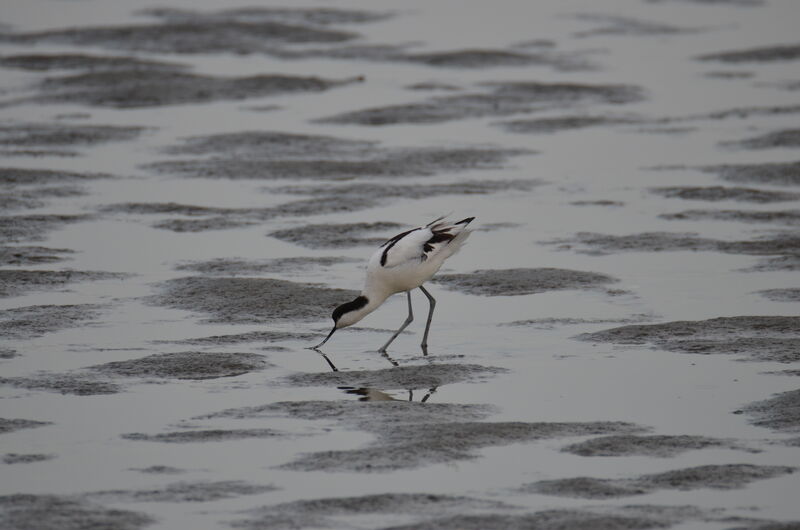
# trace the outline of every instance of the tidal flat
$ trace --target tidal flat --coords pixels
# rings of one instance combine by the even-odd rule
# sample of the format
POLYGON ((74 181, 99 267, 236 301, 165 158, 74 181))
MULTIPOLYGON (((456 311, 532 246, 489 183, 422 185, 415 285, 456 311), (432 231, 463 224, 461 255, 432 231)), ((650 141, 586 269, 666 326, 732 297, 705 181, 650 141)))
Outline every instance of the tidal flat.
POLYGON ((351 0, 333 3, 111 0, 103 2, 14 1, 4 9, 0 37, 0 527, 4 529, 459 529, 797 529, 800 375, 800 184, 797 23, 800 4, 794 0, 640 0, 390 4, 351 0), (449 213, 455 220, 474 216, 472 238, 426 286, 437 301, 426 353, 420 346, 430 302, 419 292, 411 293, 414 320, 383 355, 376 351, 408 315, 405 295, 395 296, 357 325, 337 332, 320 352, 309 348, 330 332, 332 309, 360 294, 368 257, 390 237, 449 213))

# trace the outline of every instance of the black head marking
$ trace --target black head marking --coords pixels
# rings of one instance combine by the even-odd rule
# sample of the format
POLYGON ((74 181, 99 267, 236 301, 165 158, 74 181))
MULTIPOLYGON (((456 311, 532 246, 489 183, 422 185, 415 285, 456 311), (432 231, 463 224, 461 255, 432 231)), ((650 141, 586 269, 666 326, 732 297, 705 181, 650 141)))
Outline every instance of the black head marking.
POLYGON ((335 323, 346 313, 360 309, 367 305, 368 299, 362 295, 349 302, 343 304, 339 306, 333 311, 332 316, 335 323))

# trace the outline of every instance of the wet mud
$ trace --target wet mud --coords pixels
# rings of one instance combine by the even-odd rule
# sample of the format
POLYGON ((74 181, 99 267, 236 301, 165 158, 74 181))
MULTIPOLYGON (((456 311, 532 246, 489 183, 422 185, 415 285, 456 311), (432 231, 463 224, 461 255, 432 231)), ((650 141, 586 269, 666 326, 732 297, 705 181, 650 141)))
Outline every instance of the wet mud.
POLYGON ((131 433, 120 435, 125 440, 170 443, 190 443, 223 442, 235 440, 250 439, 268 439, 278 437, 284 437, 288 434, 276 430, 263 428, 261 429, 219 429, 179 431, 157 434, 131 433))
POLYGON ((759 189, 755 188, 712 186, 705 187, 693 186, 678 186, 672 187, 651 188, 650 192, 669 198, 715 202, 731 200, 741 202, 749 202, 761 204, 795 201, 800 200, 800 194, 791 192, 759 189))
POLYGON ((606 255, 621 252, 711 251, 733 254, 764 256, 776 256, 764 260, 755 267, 765 270, 794 270, 800 263, 800 239, 794 231, 785 231, 751 240, 726 241, 701 237, 695 233, 665 232, 648 232, 621 236, 586 232, 578 233, 573 238, 553 240, 544 243, 555 245, 561 250, 573 250, 577 252, 592 255, 606 255))
POLYGON ((0 496, 0 526, 10 529, 73 530, 83 530, 87 528, 112 528, 120 530, 138 530, 146 527, 155 522, 154 518, 143 513, 126 510, 106 508, 98 504, 70 496, 19 494, 0 496))
POLYGON ((316 339, 320 335, 313 333, 292 332, 280 331, 272 331, 267 330, 246 333, 225 335, 219 335, 170 341, 162 341, 169 343, 194 345, 205 346, 220 346, 237 344, 256 343, 270 343, 286 341, 294 341, 298 340, 303 341, 316 339))
POLYGON ((663 219, 672 220, 690 220, 695 221, 702 220, 729 221, 749 223, 767 223, 788 226, 795 226, 800 225, 800 210, 766 211, 744 210, 687 210, 681 212, 662 214, 659 217, 663 219))
POLYGON ((233 377, 266 368, 270 366, 262 355, 250 353, 221 353, 189 351, 190 352, 169 353, 152 355, 137 359, 122 361, 118 361, 90 367, 90 369, 103 373, 117 376, 146 378, 153 377, 160 378, 200 380, 227 377, 233 377))
POLYGON ((686 451, 710 448, 723 448, 757 452, 732 441, 701 436, 683 435, 634 435, 616 435, 596 438, 563 447, 563 452, 589 457, 596 456, 607 457, 644 456, 664 458, 673 457, 686 451))
POLYGON ((122 280, 130 276, 124 274, 93 271, 79 271, 67 270, 63 271, 35 270, 0 269, 0 297, 18 296, 31 291, 61 288, 73 282, 81 282, 107 280, 122 280))
POLYGON ((753 424, 783 432, 800 432, 800 390, 787 391, 765 400, 751 403, 742 410, 750 417, 753 424))
POLYGON ((208 502, 248 495, 260 494, 275 490, 274 486, 249 484, 242 481, 218 481, 214 482, 181 482, 168 484, 162 488, 156 488, 144 490, 113 490, 94 492, 84 495, 88 499, 101 502, 156 502, 183 503, 208 502))
POLYGON ((503 128, 511 132, 517 133, 534 134, 549 134, 567 130, 583 129, 588 127, 607 126, 636 123, 641 120, 631 117, 599 116, 589 116, 578 115, 564 117, 514 120, 499 123, 503 128))
POLYGON ((336 256, 328 257, 300 257, 278 258, 263 260, 249 260, 222 258, 201 262, 189 263, 182 264, 176 267, 177 270, 188 271, 210 275, 237 276, 254 276, 266 274, 288 274, 303 273, 331 267, 343 263, 352 263, 360 261, 351 258, 336 256))
POLYGON ((33 375, 25 377, 0 377, 0 385, 28 390, 58 393, 65 395, 91 396, 117 394, 122 391, 122 386, 84 373, 65 373, 39 372, 33 375))
POLYGON ((800 45, 796 44, 787 44, 785 45, 769 46, 746 49, 723 51, 699 56, 697 59, 703 61, 715 61, 729 63, 754 63, 775 62, 792 61, 800 59, 800 45))
POLYGON ((598 85, 559 83, 520 82, 487 82, 479 85, 484 91, 447 96, 439 96, 421 102, 366 109, 344 113, 316 120, 320 123, 370 125, 374 126, 410 123, 437 123, 468 118, 491 117, 501 117, 514 114, 548 110, 567 109, 577 106, 609 104, 617 105, 639 101, 645 97, 638 87, 623 85, 598 85))
POLYGON ((320 42, 332 43, 350 40, 356 37, 355 33, 327 28, 332 24, 366 22, 383 18, 382 14, 364 11, 327 9, 316 11, 320 16, 313 15, 315 10, 283 8, 279 9, 261 8, 234 9, 206 12, 162 8, 145 10, 141 14, 160 19, 160 22, 110 26, 82 27, 35 32, 7 33, 0 35, 0 41, 18 44, 62 44, 84 46, 99 46, 105 48, 156 53, 192 54, 197 53, 262 53, 271 51, 282 45, 320 42))
POLYGON ((42 214, 40 215, 30 215, 0 216, 0 242, 9 243, 44 241, 49 232, 69 224, 83 222, 91 220, 93 216, 86 214, 42 214))
MULTIPOLYGON (((0 149, 3 154, 14 154, 7 149, 17 149, 24 148, 26 156, 32 156, 53 154, 53 150, 57 148, 78 148, 112 142, 132 140, 140 136, 146 129, 142 127, 83 125, 59 123, 26 123, 0 126, 0 149)), ((73 151, 66 151, 67 154, 79 154, 73 151)), ((54 151, 58 156, 65 151, 54 151)))
POLYGON ((161 293, 147 298, 148 303, 207 315, 204 321, 217 323, 240 324, 252 323, 261 324, 273 321, 304 321, 328 318, 332 308, 357 295, 356 291, 329 288, 316 285, 268 278, 202 277, 197 276, 169 280, 161 284, 161 293))
POLYGON ((337 497, 296 501, 258 508, 249 512, 250 517, 232 522, 234 528, 258 529, 269 528, 281 529, 296 528, 333 528, 339 525, 338 517, 345 517, 392 514, 411 516, 415 518, 437 516, 495 509, 511 508, 502 502, 459 496, 416 493, 385 493, 355 497, 337 497))
POLYGON ((785 130, 777 131, 746 139, 735 141, 723 142, 720 144, 728 148, 739 149, 762 149, 785 148, 795 148, 800 147, 800 129, 787 129, 785 130))
POLYGON ((524 487, 528 491, 548 495, 600 499, 641 495, 664 489, 689 490, 705 488, 725 490, 742 488, 751 482, 783 475, 794 472, 797 468, 786 466, 758 466, 750 464, 729 464, 725 465, 708 465, 653 474, 627 479, 602 479, 586 477, 540 481, 524 487))
POLYGON ((125 56, 92 55, 86 54, 21 54, 0 56, 0 67, 11 68, 35 71, 66 70, 103 71, 126 70, 171 71, 184 69, 188 67, 181 64, 139 59, 134 57, 125 56))
POLYGON ((0 434, 14 432, 18 430, 34 428, 52 424, 50 422, 45 422, 22 419, 14 419, 0 418, 0 434))
POLYGON ((0 310, 0 331, 7 339, 29 339, 42 336, 48 333, 79 326, 84 326, 99 317, 105 307, 94 304, 80 304, 78 305, 48 305, 16 307, 11 309, 0 310))
POLYGON ((790 316, 741 316, 737 317, 723 317, 699 321, 680 321, 657 324, 640 324, 624 326, 597 332, 577 335, 576 339, 594 342, 608 342, 623 345, 637 345, 648 344, 657 349, 684 353, 703 354, 733 354, 760 361, 796 362, 800 359, 800 317, 790 316))
POLYGON ((671 35, 704 32, 703 28, 682 27, 634 18, 614 15, 591 13, 577 14, 572 18, 596 25, 594 29, 586 30, 574 33, 576 37, 590 37, 606 35, 625 36, 638 36, 671 35))
POLYGON ((702 171, 715 174, 721 179, 739 184, 761 184, 781 186, 800 186, 800 162, 782 162, 755 164, 721 165, 701 167, 702 171))
POLYGON ((466 274, 441 274, 436 276, 433 281, 450 289, 457 290, 475 295, 488 296, 510 296, 532 294, 556 290, 577 289, 597 289, 619 281, 613 277, 598 273, 551 268, 535 268, 529 269, 482 270, 466 274))
POLYGON ((95 71, 59 77, 48 77, 37 85, 35 95, 0 101, 0 108, 26 104, 55 104, 62 103, 124 109, 219 101, 239 100, 293 93, 319 92, 357 81, 356 79, 344 79, 340 80, 298 76, 266 74, 240 77, 226 77, 196 74, 176 71, 137 70, 95 71))
POLYGON ((287 377, 286 382, 293 386, 361 387, 385 389, 426 389, 459 382, 479 382, 493 375, 507 372, 504 369, 470 364, 427 364, 423 365, 401 366, 379 370, 355 370, 331 372, 294 374, 287 377))
POLYGON ((320 224, 308 225, 271 232, 269 236, 305 247, 316 249, 321 248, 345 248, 357 246, 379 246, 389 239, 393 233, 398 231, 405 226, 392 222, 376 222, 372 223, 320 224), (369 237, 367 235, 377 233, 382 235, 369 237))
POLYGON ((628 423, 614 422, 562 423, 488 422, 462 422, 452 421, 443 423, 427 423, 412 425, 398 425, 375 433, 378 438, 377 442, 364 448, 344 450, 307 453, 284 465, 280 468, 300 471, 357 472, 386 472, 401 469, 410 469, 431 464, 476 459, 478 449, 547 439, 619 432, 634 432, 642 428, 628 423))
POLYGON ((800 288, 782 288, 778 289, 774 289, 759 291, 758 293, 770 300, 781 302, 800 302, 800 288))
POLYGON ((46 461, 55 458, 55 455, 45 454, 27 454, 7 453, 3 455, 2 460, 4 464, 22 464, 46 461))
MULTIPOLYGON (((162 174, 169 174, 187 177, 272 180, 279 179, 307 179, 340 180, 360 177, 377 178, 391 178, 417 176, 428 176, 447 171, 464 171, 479 168, 500 168, 509 157, 530 153, 526 150, 488 147, 434 148, 429 147, 389 148, 381 147, 374 142, 343 139, 321 135, 303 135, 273 132, 250 131, 246 132, 185 138, 183 143, 166 148, 164 153, 176 155, 205 155, 201 159, 167 160, 144 165, 145 169, 162 174)), ((318 208, 325 205, 317 203, 318 208)))
POLYGON ((25 266, 54 263, 66 260, 73 251, 69 249, 57 249, 35 246, 0 246, 0 266, 25 266))

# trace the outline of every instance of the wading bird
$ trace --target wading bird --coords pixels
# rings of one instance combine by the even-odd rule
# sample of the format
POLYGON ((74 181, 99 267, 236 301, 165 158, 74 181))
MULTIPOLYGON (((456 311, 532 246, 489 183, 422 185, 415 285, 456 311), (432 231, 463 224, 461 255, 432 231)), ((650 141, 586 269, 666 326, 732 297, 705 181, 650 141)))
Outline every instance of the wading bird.
POLYGON ((424 226, 418 227, 396 235, 381 245, 371 257, 368 264, 365 285, 360 295, 353 300, 337 307, 333 312, 334 327, 325 339, 311 349, 317 349, 327 342, 336 330, 355 324, 380 306, 390 295, 405 291, 408 299, 408 316, 402 325, 378 351, 385 354, 386 349, 413 320, 411 292, 414 288, 419 288, 431 303, 421 346, 424 354, 427 354, 427 339, 436 302, 433 297, 422 285, 438 271, 445 260, 457 252, 472 232, 467 227, 474 217, 470 217, 451 224, 441 217, 424 226))

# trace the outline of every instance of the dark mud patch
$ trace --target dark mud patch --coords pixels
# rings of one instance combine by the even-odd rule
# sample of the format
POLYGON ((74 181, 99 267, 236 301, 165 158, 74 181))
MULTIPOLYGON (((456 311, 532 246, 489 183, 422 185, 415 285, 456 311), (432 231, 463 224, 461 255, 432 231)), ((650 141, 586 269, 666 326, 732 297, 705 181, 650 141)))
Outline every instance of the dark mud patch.
POLYGON ((120 280, 129 277, 125 274, 93 271, 75 271, 71 270, 61 271, 35 270, 0 269, 0 297, 18 296, 31 291, 56 289, 62 288, 70 283, 116 279, 120 280))
POLYGON ((203 346, 219 346, 249 343, 269 343, 300 340, 304 341, 318 338, 318 334, 281 331, 258 331, 246 333, 225 335, 220 335, 174 341, 169 341, 170 343, 196 345, 203 346))
POLYGON ((760 361, 795 362, 800 360, 800 317, 790 316, 741 316, 737 317, 723 317, 699 321, 679 321, 656 324, 641 324, 624 326, 597 332, 577 335, 576 339, 595 342, 608 342, 626 345, 636 345, 649 344, 658 349, 683 353, 706 354, 734 354, 760 361))
POLYGON ((359 449, 319 452, 305 454, 280 467, 284 469, 311 471, 381 472, 420 467, 426 465, 478 458, 476 451, 481 448, 555 438, 636 431, 640 428, 631 424, 619 422, 564 423, 486 422, 453 422, 397 426, 377 433, 378 441, 370 446, 359 449))
POLYGON ((587 58, 585 52, 566 52, 555 50, 552 46, 535 49, 520 46, 515 49, 471 48, 445 51, 419 52, 408 51, 409 45, 366 44, 310 49, 277 52, 278 56, 285 59, 323 58, 385 62, 403 62, 420 64, 435 68, 468 69, 482 69, 504 67, 542 66, 552 68, 559 71, 569 71, 592 70, 596 68, 587 58))
POLYGON ((333 200, 350 202, 367 199, 382 203, 385 199, 394 198, 420 199, 444 195, 484 195, 500 192, 528 191, 545 183, 538 180, 517 180, 498 180, 466 181, 447 184, 417 184, 413 185, 381 184, 369 184, 365 183, 330 186, 288 186, 271 190, 278 193, 283 193, 315 196, 325 200, 333 200))
POLYGON ((116 394, 123 390, 119 385, 99 379, 90 375, 66 373, 39 372, 34 375, 26 377, 16 377, 8 378, 0 377, 0 385, 10 386, 30 390, 53 392, 65 395, 87 396, 116 394))
POLYGON ((209 275, 238 276, 255 276, 265 274, 289 274, 304 273, 334 266, 343 263, 352 263, 358 261, 351 258, 330 256, 332 257, 298 257, 278 258, 263 260, 250 260, 226 258, 219 258, 207 261, 182 264, 176 267, 177 270, 188 271, 209 275))
POLYGON ((110 178, 111 176, 107 174, 93 173, 85 173, 45 169, 16 168, 10 167, 2 167, 0 170, 0 185, 8 186, 29 185, 59 184, 84 182, 104 178, 110 178))
POLYGON ((758 452, 739 445, 732 441, 702 436, 682 435, 615 435, 596 438, 563 447, 561 451, 582 456, 599 456, 608 457, 627 456, 672 457, 690 450, 698 450, 708 448, 723 448, 758 452))
POLYGON ((279 217, 304 216, 349 212, 374 206, 376 202, 366 198, 355 197, 352 201, 321 201, 316 199, 300 200, 265 208, 224 208, 172 203, 125 203, 104 206, 101 210, 105 212, 113 212, 133 214, 169 214, 186 216, 182 218, 168 219, 154 223, 153 227, 180 232, 196 232, 227 229, 258 224, 279 217))
POLYGON ((800 161, 795 162, 728 165, 705 166, 699 169, 705 172, 714 173, 724 180, 737 183, 749 183, 782 186, 800 186, 800 161))
POLYGON ((233 377, 255 371, 264 369, 270 366, 262 355, 247 353, 182 352, 151 355, 137 359, 118 361, 89 367, 99 372, 117 376, 146 378, 150 377, 163 378, 200 380, 227 377, 233 377))
MULTIPOLYGON (((326 28, 307 17, 293 16, 291 21, 287 21, 288 12, 312 11, 304 10, 247 8, 242 10, 233 9, 213 12, 183 11, 168 9, 153 9, 142 13, 162 20, 160 22, 110 26, 82 27, 23 33, 7 33, 0 36, 0 41, 17 44, 55 44, 99 47, 153 53, 230 53, 241 54, 270 52, 282 45, 312 43, 333 43, 345 41, 355 38, 357 34, 326 28)), ((361 21, 366 21, 378 14, 342 10, 341 13, 358 13, 361 21)), ((356 21, 355 17, 349 17, 348 23, 356 21)), ((338 10, 326 9, 330 14, 338 10)))
POLYGON ((358 295, 356 291, 328 288, 317 285, 265 278, 187 277, 167 281, 161 284, 162 293, 146 298, 150 304, 211 315, 205 321, 219 323, 262 323, 272 321, 312 320, 330 317, 330 308, 358 295))
POLYGON ((795 148, 800 147, 800 129, 787 129, 773 132, 751 138, 735 141, 722 142, 721 145, 729 148, 740 149, 762 149, 785 148, 795 148))
POLYGON ((34 148, 44 147, 48 148, 61 147, 91 146, 109 142, 133 140, 140 136, 146 129, 142 127, 83 125, 56 123, 45 124, 39 123, 0 125, 0 146, 8 146, 34 148))
POLYGON ((46 264, 58 262, 67 259, 65 255, 72 254, 74 251, 70 249, 57 249, 35 246, 0 246, 0 266, 24 266, 46 264))
POLYGON ((397 231, 405 226, 390 222, 374 222, 372 223, 315 224, 280 230, 272 232, 269 235, 278 239, 310 248, 345 248, 357 246, 378 246, 388 240, 387 231, 397 231), (370 237, 366 235, 378 232, 385 234, 378 237, 370 237))
POLYGON ((482 381, 493 375, 508 372, 504 369, 471 364, 427 364, 416 366, 402 366, 378 370, 368 370, 294 374, 285 378, 286 382, 292 386, 357 387, 388 389, 409 389, 432 388, 459 382, 477 382, 482 381))
POLYGON ((606 200, 588 200, 574 201, 570 202, 571 205, 578 206, 588 206, 611 207, 620 207, 625 205, 625 203, 620 201, 606 200))
POLYGON ((543 243, 557 245, 560 250, 574 250, 581 253, 600 256, 623 252, 703 251, 710 251, 734 254, 764 256, 776 256, 758 267, 764 270, 774 270, 783 269, 790 270, 800 264, 800 239, 795 232, 778 232, 755 240, 726 241, 700 237, 695 233, 653 232, 625 235, 613 235, 585 232, 579 232, 573 238, 552 240, 543 243))
POLYGON ((185 470, 165 465, 154 465, 144 468, 132 468, 132 469, 143 473, 152 474, 161 474, 166 475, 181 474, 185 472, 185 470))
POLYGON ((507 159, 531 151, 483 147, 447 148, 384 148, 371 141, 352 140, 320 135, 303 135, 265 131, 246 131, 244 132, 185 138, 184 143, 167 148, 165 152, 178 155, 214 155, 197 159, 160 161, 143 166, 151 171, 188 177, 243 179, 311 179, 340 180, 360 177, 373 178, 393 178, 407 176, 428 176, 444 171, 464 171, 478 168, 493 169, 500 168, 507 159))
POLYGON ((45 422, 22 419, 14 419, 0 418, 0 434, 12 432, 19 430, 39 427, 52 424, 52 422, 45 422))
POLYGON ((89 304, 79 305, 45 305, 20 307, 0 311, 0 334, 9 339, 28 339, 38 337, 53 332, 85 325, 100 316, 104 306, 89 304))
POLYGON ((329 528, 340 527, 336 517, 402 515, 411 516, 415 518, 436 516, 494 509, 505 509, 511 507, 501 502, 460 496, 417 493, 387 493, 353 497, 322 498, 318 499, 296 501, 269 506, 250 511, 251 518, 232 522, 234 528, 262 529, 267 528, 285 529, 292 528, 329 528))
POLYGON ((88 528, 113 528, 117 530, 137 530, 153 524, 155 520, 150 516, 142 513, 125 510, 105 508, 94 503, 70 496, 15 494, 0 497, 0 527, 15 530, 35 529, 40 530, 84 530, 88 528))
POLYGON ((476 458, 475 451, 480 448, 550 438, 640 432, 642 428, 629 423, 614 422, 563 423, 478 422, 495 411, 492 406, 402 401, 303 401, 271 403, 267 405, 226 410, 196 419, 221 418, 246 419, 280 417, 334 421, 338 424, 372 433, 377 440, 363 448, 348 450, 318 452, 305 454, 281 467, 285 469, 370 472, 413 468, 431 464, 476 458))
POLYGON ((707 465, 647 475, 629 479, 602 479, 586 477, 540 481, 523 488, 528 491, 542 494, 593 499, 600 499, 640 495, 660 490, 678 490, 683 491, 708 488, 722 490, 739 489, 754 481, 767 479, 787 474, 793 473, 797 468, 785 466, 760 466, 749 464, 729 464, 727 465, 707 465))
POLYGON ((259 494, 276 490, 273 486, 251 484, 241 481, 217 481, 213 482, 182 482, 170 484, 163 487, 145 490, 114 490, 94 492, 84 495, 89 499, 100 502, 166 502, 173 503, 196 502, 208 502, 242 496, 259 494))
POLYGON ((632 117, 598 116, 576 115, 574 116, 569 116, 549 118, 514 120, 499 123, 505 130, 516 133, 533 134, 550 134, 568 130, 575 130, 598 126, 607 126, 638 123, 642 120, 632 117))
POLYGON ((513 82, 488 82, 478 85, 486 90, 482 92, 434 97, 422 102, 374 108, 348 112, 317 120, 321 123, 369 125, 373 126, 406 123, 436 123, 460 119, 497 116, 498 117, 521 113, 568 108, 593 104, 624 104, 642 100, 644 96, 640 88, 628 85, 598 85, 563 83, 513 82))
POLYGON ((730 201, 749 202, 763 204, 768 203, 794 201, 800 200, 800 193, 739 187, 712 186, 708 187, 680 186, 676 187, 668 187, 650 188, 651 192, 667 198, 677 198, 687 200, 693 200, 714 202, 732 200, 730 201))
POLYGON ((705 28, 698 28, 680 27, 656 22, 652 22, 634 18, 607 14, 586 13, 576 15, 572 18, 594 24, 596 28, 574 33, 575 37, 591 37, 601 35, 635 36, 675 35, 702 32, 705 28))
POLYGON ((606 513, 595 513, 583 510, 565 510, 549 510, 528 514, 465 514, 437 518, 408 525, 399 525, 385 528, 382 530, 498 530, 521 529, 552 530, 617 530, 663 528, 673 525, 672 519, 679 520, 683 519, 675 516, 666 519, 664 514, 638 514, 639 510, 621 510, 622 514, 606 513), (627 511, 635 512, 631 514, 624 513, 627 511))
POLYGON ((13 349, 7 348, 0 348, 0 359, 11 359, 17 356, 17 351, 13 349))
POLYGON ((287 436, 285 433, 271 429, 211 429, 207 430, 178 431, 158 434, 130 433, 121 435, 121 437, 128 440, 170 443, 191 443, 214 442, 222 442, 246 439, 264 439, 287 436))
POLYGON ((8 55, 0 57, 0 67, 13 68, 34 71, 69 70, 98 71, 121 70, 174 71, 187 69, 186 65, 148 60, 127 56, 90 55, 86 54, 68 54, 26 54, 8 55))
POLYGON ((792 226, 800 225, 800 210, 765 211, 745 210, 687 210, 685 211, 659 215, 659 218, 670 220, 685 220, 700 221, 704 220, 725 221, 731 221, 749 223, 765 223, 792 226))
MULTIPOLYGON (((83 188, 76 186, 65 185, 67 186, 56 186, 30 187, 21 189, 13 186, 0 186, 0 207, 8 212, 15 210, 40 208, 48 205, 49 199, 58 198, 69 198, 83 196, 87 194, 83 188)), ((9 153, 0 153, 1 156, 9 153)))
POLYGON ((34 463, 49 460, 55 458, 55 455, 47 454, 28 454, 6 453, 2 459, 3 463, 7 464, 34 463))
POLYGON ((753 62, 757 63, 787 61, 792 61, 800 59, 800 44, 789 44, 783 45, 769 46, 745 49, 725 51, 698 56, 697 59, 703 61, 715 61, 729 63, 746 63, 753 62))
POLYGON ((653 319, 652 315, 635 315, 629 318, 615 319, 602 319, 564 318, 558 318, 552 317, 535 319, 519 320, 501 324, 505 326, 528 326, 543 329, 555 329, 562 326, 587 325, 618 323, 633 323, 645 321, 653 319))
POLYGON ((752 403, 746 406, 743 411, 752 417, 751 422, 755 425, 783 432, 800 432, 800 390, 794 390, 778 394, 769 399, 752 403))
POLYGON ((479 270, 472 273, 462 274, 442 274, 435 277, 432 281, 445 286, 450 289, 482 296, 508 296, 533 294, 556 290, 589 289, 596 289, 618 281, 614 277, 598 273, 551 268, 543 268, 521 269, 489 270, 479 270))
POLYGON ((94 217, 86 214, 40 214, 33 215, 0 216, 0 242, 9 242, 16 243, 20 242, 41 241, 46 239, 48 233, 69 224, 90 221, 94 217))
POLYGON ((113 108, 137 108, 253 98, 293 93, 319 92, 357 81, 353 79, 345 80, 336 80, 314 77, 268 74, 240 77, 222 77, 173 71, 121 70, 117 71, 98 71, 45 79, 36 86, 38 94, 31 96, 0 102, 0 107, 24 104, 77 104, 113 108))
POLYGON ((787 302, 800 302, 800 288, 782 288, 778 289, 774 289, 758 291, 759 294, 772 301, 787 302))

